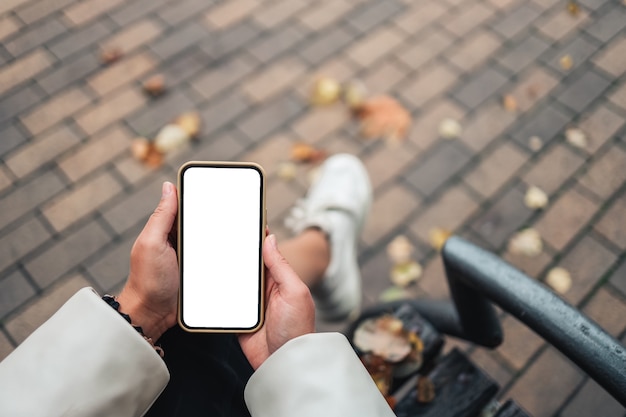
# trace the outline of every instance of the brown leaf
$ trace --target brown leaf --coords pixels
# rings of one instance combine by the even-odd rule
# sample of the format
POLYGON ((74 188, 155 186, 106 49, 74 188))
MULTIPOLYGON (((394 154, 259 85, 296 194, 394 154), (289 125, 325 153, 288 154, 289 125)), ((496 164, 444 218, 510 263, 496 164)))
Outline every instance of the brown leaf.
POLYGON ((505 95, 503 98, 502 103, 503 107, 506 111, 513 112, 517 111, 518 107, 517 100, 511 95, 505 95))
POLYGON ((312 163, 316 163, 320 162, 326 158, 327 154, 324 150, 319 150, 312 146, 304 143, 298 142, 293 145, 291 151, 291 159, 296 162, 312 163))
POLYGON ((384 359, 389 362, 396 363, 401 361, 411 353, 412 347, 404 331, 402 321, 392 316, 383 316, 376 318, 371 318, 363 321, 357 328, 354 334, 353 341, 356 347, 364 352, 370 352, 384 359))
POLYGON ((420 403, 429 403, 433 401, 435 397, 435 388, 434 384, 431 379, 423 375, 419 375, 417 382, 417 401, 420 403))
POLYGON ((165 85, 165 78, 162 74, 158 74, 152 76, 146 80, 144 82, 142 86, 145 93, 153 97, 157 97, 163 94, 166 90, 165 85))
POLYGON ((144 161, 146 165, 152 168, 156 168, 160 167, 163 163, 164 158, 163 153, 157 150, 155 146, 151 143, 148 154, 144 161))
POLYGON ((411 117, 408 111, 398 102, 394 99, 388 96, 378 96, 365 101, 362 106, 357 109, 356 115, 361 121, 361 135, 366 138, 370 139, 377 138, 385 138, 390 144, 399 143, 405 139, 408 128, 411 123, 411 117))
POLYGON ((100 62, 105 65, 109 65, 119 60, 123 56, 123 52, 121 48, 115 47, 110 47, 103 49, 100 53, 100 62))
POLYGON ((138 137, 132 141, 131 146, 131 153, 135 159, 141 161, 145 161, 149 154, 151 145, 148 139, 142 137, 138 137))
POLYGON ((320 77, 314 82, 310 97, 311 104, 320 106, 332 104, 339 100, 341 93, 341 84, 336 80, 329 77, 320 77))

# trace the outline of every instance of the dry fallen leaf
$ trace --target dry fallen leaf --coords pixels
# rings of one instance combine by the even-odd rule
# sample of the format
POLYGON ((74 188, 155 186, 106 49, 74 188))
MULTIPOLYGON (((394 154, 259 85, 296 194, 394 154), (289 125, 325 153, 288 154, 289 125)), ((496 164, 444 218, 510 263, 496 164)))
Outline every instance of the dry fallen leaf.
POLYGON ((511 95, 505 95, 502 100, 502 104, 504 109, 509 112, 513 112, 517 111, 518 107, 517 100, 511 95))
POLYGON ((343 88, 343 99, 347 106, 351 109, 357 109, 363 105, 366 100, 368 94, 367 89, 363 83, 357 80, 353 80, 346 83, 343 88))
POLYGON ((580 8, 578 4, 575 0, 568 0, 567 6, 567 10, 569 14, 575 17, 578 16, 579 12, 580 12, 580 8))
POLYGON ((555 290, 557 293, 564 294, 571 288, 572 282, 571 276, 569 272, 565 269, 560 267, 556 267, 551 269, 548 273, 546 278, 545 283, 555 290))
POLYGON ((411 298, 412 296, 406 289, 396 286, 391 286, 383 291, 379 296, 379 301, 384 302, 390 302, 405 299, 411 298))
POLYGON ((508 243, 508 251, 513 254, 518 254, 531 257, 539 255, 543 249, 542 241, 539 232, 532 228, 528 228, 518 232, 512 236, 508 243))
POLYGON ((394 238, 387 246, 387 254, 393 264, 403 264, 409 262, 411 259, 411 255, 414 249, 414 247, 406 236, 401 235, 394 238))
POLYGON ((327 153, 312 146, 304 143, 299 142, 293 144, 290 157, 293 161, 297 162, 310 163, 317 163, 322 161, 327 157, 327 153))
POLYGON ((147 158, 150 151, 150 147, 151 145, 148 139, 142 137, 138 137, 132 141, 131 146, 131 152, 133 156, 136 160, 143 161, 147 158))
POLYGON ((339 100, 341 93, 341 84, 336 80, 329 77, 320 77, 314 82, 310 97, 311 104, 320 106, 332 104, 339 100))
POLYGON ((387 140, 388 144, 396 144, 405 139, 407 130, 411 123, 411 117, 408 111, 396 100, 388 96, 378 96, 365 101, 357 110, 356 115, 361 121, 361 133, 363 137, 371 139, 374 138, 383 138, 387 140))
POLYGON ((396 285, 402 287, 406 287, 412 283, 419 279, 422 274, 422 268, 420 264, 414 261, 409 261, 401 264, 397 264, 391 269, 390 276, 391 281, 396 285))
POLYGON ((568 143, 575 147, 583 149, 587 147, 587 138, 585 133, 581 129, 575 128, 570 128, 565 131, 565 136, 568 143))
POLYGON ((395 403, 392 397, 388 396, 391 386, 393 378, 393 365, 386 361, 380 356, 370 353, 360 354, 360 358, 365 368, 371 377, 378 389, 383 395, 390 405, 395 403))
POLYGON ((421 374, 418 378, 416 386, 417 402, 422 403, 429 403, 433 401, 435 397, 435 388, 434 384, 431 379, 421 374))
POLYGON ((448 238, 452 235, 452 232, 446 229, 435 227, 429 231, 429 242, 432 247, 437 250, 440 251, 443 247, 448 238))
POLYGON ((392 316, 381 316, 381 317, 364 320, 355 331, 353 339, 354 345, 363 352, 370 352, 384 359, 389 362, 396 363, 401 361, 411 353, 412 347, 403 329, 402 321, 392 316))
POLYGON ((154 141, 155 148, 162 153, 167 153, 182 146, 190 140, 189 134, 182 128, 178 125, 174 124, 167 124, 157 134, 154 141))
POLYGON ((562 69, 568 71, 566 70, 570 70, 573 66, 573 60, 571 56, 569 55, 564 55, 559 59, 559 63, 562 69))
POLYGON ((539 209, 543 208, 547 205, 548 201, 548 197, 546 193, 540 188, 535 186, 530 186, 527 191, 524 198, 524 203, 528 208, 535 209, 539 209))
POLYGON ((295 178, 297 173, 297 169, 296 165, 291 162, 283 162, 278 165, 277 174, 279 178, 289 181, 295 178))
POLYGON ((142 137, 138 137, 132 141, 131 146, 131 152, 134 158, 139 161, 144 163, 148 166, 155 168, 159 167, 163 162, 163 153, 156 149, 155 144, 147 139, 142 137))
POLYGON ((539 87, 533 83, 526 88, 526 95, 532 100, 536 99, 538 97, 539 91, 539 87))
POLYGON ((187 112, 177 117, 173 124, 177 125, 185 131, 190 138, 195 138, 199 133, 201 124, 201 120, 200 115, 196 112, 187 112))
POLYGON ((158 74, 152 76, 146 80, 144 82, 142 86, 145 93, 153 97, 157 97, 161 95, 165 92, 165 78, 162 74, 158 74))
POLYGON ((100 51, 100 62, 105 65, 109 65, 119 60, 123 56, 123 52, 121 48, 115 47, 108 47, 100 51))
POLYGON ((531 150, 535 152, 540 150, 543 146, 543 142, 541 138, 537 136, 533 136, 529 138, 529 146, 531 150))
POLYGON ((461 134, 462 129, 460 123, 453 119, 449 118, 445 118, 440 122, 438 130, 439 136, 446 139, 454 139, 458 138, 461 134))

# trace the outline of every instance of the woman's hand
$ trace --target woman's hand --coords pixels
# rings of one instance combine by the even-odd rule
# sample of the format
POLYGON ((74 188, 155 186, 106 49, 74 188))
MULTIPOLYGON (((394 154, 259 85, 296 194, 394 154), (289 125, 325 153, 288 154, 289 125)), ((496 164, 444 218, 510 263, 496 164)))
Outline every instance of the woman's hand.
POLYGON ((130 315, 133 325, 141 326, 145 335, 156 341, 168 329, 176 324, 179 281, 179 270, 176 251, 170 238, 174 229, 178 206, 176 186, 166 181, 163 185, 161 200, 132 247, 130 261, 130 271, 128 279, 122 291, 117 298, 120 304, 120 311, 130 315))
POLYGON ((315 324, 315 313, 314 304, 308 288, 296 274, 277 248, 275 235, 270 235, 265 240, 263 248, 263 257, 265 265, 265 292, 266 296, 265 317, 264 325, 257 332, 249 334, 240 334, 239 339, 243 351, 251 365, 255 370, 274 352, 289 340, 302 335, 314 332, 315 324))

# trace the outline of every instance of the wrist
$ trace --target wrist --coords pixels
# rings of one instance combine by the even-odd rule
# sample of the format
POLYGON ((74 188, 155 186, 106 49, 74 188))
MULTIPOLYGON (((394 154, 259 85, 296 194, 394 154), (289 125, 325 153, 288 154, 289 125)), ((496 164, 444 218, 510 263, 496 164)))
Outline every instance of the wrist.
POLYGON ((130 316, 132 325, 140 327, 146 337, 150 338, 156 342, 167 329, 163 324, 164 320, 161 318, 156 316, 152 311, 145 307, 139 298, 134 296, 124 289, 116 298, 120 305, 119 311, 130 316))

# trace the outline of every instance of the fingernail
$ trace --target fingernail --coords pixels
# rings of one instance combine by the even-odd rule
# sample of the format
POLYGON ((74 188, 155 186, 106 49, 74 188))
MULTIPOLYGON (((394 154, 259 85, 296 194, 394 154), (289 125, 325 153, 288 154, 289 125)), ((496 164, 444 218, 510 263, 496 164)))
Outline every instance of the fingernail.
POLYGON ((172 184, 166 181, 166 182, 163 183, 162 188, 162 197, 169 195, 172 191, 172 184))
POLYGON ((270 244, 273 249, 277 250, 277 246, 276 237, 274 234, 272 234, 268 236, 268 239, 270 244))

